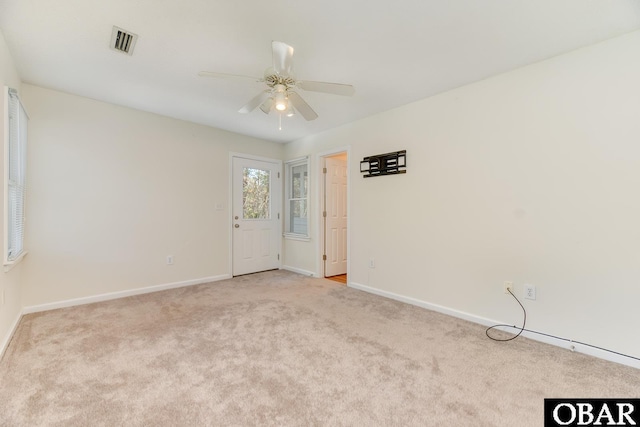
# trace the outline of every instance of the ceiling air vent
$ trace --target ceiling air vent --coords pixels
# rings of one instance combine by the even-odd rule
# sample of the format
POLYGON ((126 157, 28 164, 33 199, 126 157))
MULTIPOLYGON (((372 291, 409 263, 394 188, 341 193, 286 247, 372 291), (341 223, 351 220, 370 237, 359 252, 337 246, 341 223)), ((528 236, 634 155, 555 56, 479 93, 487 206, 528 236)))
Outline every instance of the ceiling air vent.
POLYGON ((113 28, 110 45, 111 49, 130 55, 132 55, 135 44, 137 40, 138 36, 121 28, 114 26, 113 28))

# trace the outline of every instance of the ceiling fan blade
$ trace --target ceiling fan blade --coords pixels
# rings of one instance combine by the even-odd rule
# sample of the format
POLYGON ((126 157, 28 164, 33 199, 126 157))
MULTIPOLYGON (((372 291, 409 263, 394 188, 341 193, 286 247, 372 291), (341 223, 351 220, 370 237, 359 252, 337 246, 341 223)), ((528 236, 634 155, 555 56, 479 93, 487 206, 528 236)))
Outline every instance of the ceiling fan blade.
POLYGON ((291 75, 293 66, 292 60, 294 49, 290 46, 285 43, 277 41, 272 41, 273 63, 273 67, 277 74, 286 77, 291 75))
POLYGON ((345 84, 332 83, 312 81, 298 81, 297 85, 299 88, 307 91, 320 92, 339 95, 346 96, 352 96, 355 94, 355 90, 354 86, 345 84))
POLYGON ((315 120, 318 116, 316 112, 295 92, 288 92, 288 98, 291 102, 296 110, 308 121, 315 120))
POLYGON ((222 73, 206 71, 202 71, 198 73, 198 76, 203 77, 208 77, 224 79, 233 80, 238 80, 258 82, 262 82, 265 80, 261 78, 248 76, 231 74, 222 73))
POLYGON ((263 103, 270 95, 270 91, 263 91, 256 96, 252 99, 244 106, 238 112, 243 114, 248 113, 252 111, 263 103))
POLYGON ((269 114, 272 108, 274 101, 273 97, 269 97, 260 105, 260 109, 266 114, 269 114))

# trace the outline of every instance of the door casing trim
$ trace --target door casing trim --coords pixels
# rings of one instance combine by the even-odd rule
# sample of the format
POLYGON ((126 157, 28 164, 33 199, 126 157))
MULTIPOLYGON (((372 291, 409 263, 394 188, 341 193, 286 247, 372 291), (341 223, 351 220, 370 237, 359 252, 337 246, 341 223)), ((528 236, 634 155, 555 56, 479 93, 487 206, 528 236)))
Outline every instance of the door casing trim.
POLYGON ((324 166, 324 159, 342 153, 346 153, 347 157, 347 280, 350 281, 351 263, 351 190, 352 186, 351 177, 351 146, 348 145, 317 153, 315 157, 315 165, 317 170, 316 191, 317 220, 315 237, 317 241, 316 250, 316 266, 317 276, 323 278, 325 274, 325 265, 322 259, 325 250, 324 243, 324 223, 322 213, 324 207, 324 178, 322 170, 324 166))

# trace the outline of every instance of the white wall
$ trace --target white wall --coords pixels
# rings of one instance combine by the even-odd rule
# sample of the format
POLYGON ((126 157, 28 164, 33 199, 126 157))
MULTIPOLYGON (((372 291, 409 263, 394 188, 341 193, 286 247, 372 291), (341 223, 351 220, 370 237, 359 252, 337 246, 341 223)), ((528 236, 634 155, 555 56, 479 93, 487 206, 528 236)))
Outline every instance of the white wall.
MULTIPOLYGON (((636 339, 640 316, 640 107, 640 32, 636 32, 455 90, 286 145, 285 159, 311 155, 337 147, 351 145, 351 268, 348 281, 468 313, 476 317, 520 324, 521 312, 514 300, 503 294, 502 281, 514 281, 518 296, 523 297, 523 283, 537 286, 537 301, 525 300, 529 328, 640 357, 640 340, 636 339), (407 175, 362 179, 358 163, 364 156, 407 149, 407 175), (369 258, 375 258, 376 269, 368 269, 369 258)), ((309 242, 285 242, 285 265, 317 271, 317 238, 309 242)), ((312 235, 317 236, 317 192, 312 194, 312 235)), ((314 159, 312 176, 317 177, 317 164, 314 159)))
POLYGON ((29 156, 27 214, 27 245, 29 254, 24 263, 24 306, 31 306, 157 285, 229 275, 229 152, 239 152, 281 159, 284 146, 228 132, 24 84, 23 98, 30 115, 29 156), (174 255, 175 265, 166 265, 166 255, 174 255), (216 210, 216 204, 223 204, 223 210, 216 210))
MULTIPOLYGON (((4 293, 4 304, 0 305, 0 354, 8 339, 21 311, 21 289, 19 285, 21 279, 22 263, 19 263, 8 272, 0 271, 0 292, 4 293)), ((5 42, 4 37, 0 31, 0 87, 4 91, 5 85, 18 90, 21 96, 21 81, 5 42)), ((0 97, 0 137, 4 142, 5 134, 5 129, 4 116, 5 118, 4 92, 0 97)), ((0 190, 4 187, 4 150, 0 148, 0 181, 1 185, 0 190)), ((4 209, 0 209, 0 242, 4 242, 4 209)), ((4 251, 4 247, 0 250, 4 251)))

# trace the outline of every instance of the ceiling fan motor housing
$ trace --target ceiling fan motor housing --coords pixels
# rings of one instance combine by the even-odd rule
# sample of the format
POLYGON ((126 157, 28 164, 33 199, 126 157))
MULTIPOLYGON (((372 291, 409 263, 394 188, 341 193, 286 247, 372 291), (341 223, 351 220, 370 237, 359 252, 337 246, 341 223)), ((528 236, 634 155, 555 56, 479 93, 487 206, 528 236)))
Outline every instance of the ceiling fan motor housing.
POLYGON ((278 85, 282 85, 286 87, 295 86, 296 80, 291 76, 283 76, 279 75, 272 70, 274 69, 268 69, 265 73, 264 80, 267 85, 272 88, 278 85))

